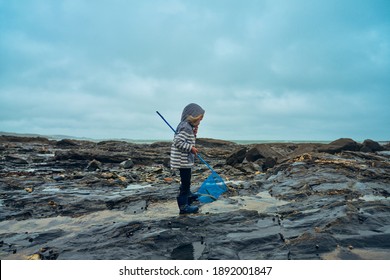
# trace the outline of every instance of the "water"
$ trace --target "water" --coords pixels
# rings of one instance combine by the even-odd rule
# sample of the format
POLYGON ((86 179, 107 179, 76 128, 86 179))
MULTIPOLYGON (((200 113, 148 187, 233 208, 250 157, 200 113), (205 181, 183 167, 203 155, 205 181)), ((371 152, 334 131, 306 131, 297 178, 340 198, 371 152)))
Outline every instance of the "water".
POLYGON ((198 260, 201 256, 206 246, 207 245, 203 242, 198 241, 200 242, 195 242, 178 246, 174 249, 173 250, 171 254, 171 258, 175 260, 198 260))
POLYGON ((334 251, 327 253, 322 254, 321 257, 326 260, 354 260, 358 259, 367 260, 389 260, 390 258, 390 254, 389 250, 388 250, 377 248, 353 249, 345 248, 338 246, 334 251))
POLYGON ((273 197, 267 192, 261 192, 254 196, 233 196, 228 199, 220 199, 212 203, 206 204, 201 207, 201 211, 204 213, 222 213, 234 211, 239 210, 254 210, 260 213, 268 213, 276 206, 280 206, 289 203, 289 202, 277 199, 273 197))
POLYGON ((386 197, 373 195, 365 195, 357 199, 354 199, 354 201, 356 201, 360 199, 368 202, 370 201, 370 202, 386 200, 386 201, 390 200, 390 197, 386 197))
MULTIPOLYGON (((0 234, 11 232, 17 232, 22 231, 28 227, 30 231, 53 230, 60 229, 67 230, 78 231, 85 227, 89 227, 97 224, 117 222, 128 222, 133 220, 141 221, 160 220, 172 217, 177 217, 178 211, 176 200, 169 200, 167 201, 157 202, 149 204, 146 211, 134 213, 134 212, 115 210, 105 210, 99 211, 75 218, 64 216, 60 216, 52 218, 33 219, 25 220, 8 220, 0 222, 0 234)), ((212 214, 223 213, 240 209, 255 210, 259 212, 268 212, 270 208, 288 203, 271 197, 268 192, 261 192, 255 196, 233 197, 226 199, 220 199, 212 203, 206 204, 201 207, 201 213, 208 213, 212 214)))
POLYGON ((134 184, 130 184, 132 185, 128 185, 125 189, 126 190, 136 190, 148 188, 153 186, 149 184, 144 185, 134 184))

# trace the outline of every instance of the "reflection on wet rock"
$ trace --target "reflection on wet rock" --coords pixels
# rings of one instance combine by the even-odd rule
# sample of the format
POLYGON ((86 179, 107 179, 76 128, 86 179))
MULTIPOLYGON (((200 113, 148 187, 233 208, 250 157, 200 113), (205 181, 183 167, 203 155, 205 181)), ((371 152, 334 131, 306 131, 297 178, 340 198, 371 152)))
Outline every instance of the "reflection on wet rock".
MULTIPOLYGON (((360 144, 351 139, 343 138, 327 144, 315 143, 277 143, 242 145, 220 140, 200 139, 199 147, 205 158, 226 181, 229 189, 216 202, 200 206, 200 214, 179 216, 175 199, 179 184, 179 176, 169 168, 170 143, 138 144, 121 141, 92 142, 65 139, 58 141, 41 138, 0 136, 0 258, 45 260, 60 259, 390 259, 390 145, 367 140, 360 144)), ((211 172, 199 162, 193 169, 193 192, 211 172)))

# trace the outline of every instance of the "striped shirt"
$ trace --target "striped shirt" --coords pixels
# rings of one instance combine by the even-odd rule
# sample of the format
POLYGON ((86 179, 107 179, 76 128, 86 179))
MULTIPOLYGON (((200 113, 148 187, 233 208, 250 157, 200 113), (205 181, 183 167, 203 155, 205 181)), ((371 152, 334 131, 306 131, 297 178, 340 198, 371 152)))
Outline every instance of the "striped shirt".
POLYGON ((171 148, 170 162, 171 168, 191 168, 194 163, 194 154, 190 152, 192 148, 195 144, 195 137, 193 132, 193 128, 187 121, 175 135, 171 148))

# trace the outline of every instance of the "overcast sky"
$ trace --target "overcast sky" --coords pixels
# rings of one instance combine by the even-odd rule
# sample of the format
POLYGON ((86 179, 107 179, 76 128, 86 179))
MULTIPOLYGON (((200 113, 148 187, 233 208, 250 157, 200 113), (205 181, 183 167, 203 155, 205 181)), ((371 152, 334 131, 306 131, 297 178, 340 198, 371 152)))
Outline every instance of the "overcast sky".
POLYGON ((360 141, 368 138, 376 140, 390 140, 390 0, 378 0, 239 0, 235 1, 127 0, 0 0, 0 131, 54 135, 58 134, 90 138, 171 139, 173 134, 154 111, 159 110, 174 127, 178 124, 183 107, 192 102, 200 104, 206 111, 197 136, 221 139, 276 140, 333 140, 343 137, 349 137, 360 141))

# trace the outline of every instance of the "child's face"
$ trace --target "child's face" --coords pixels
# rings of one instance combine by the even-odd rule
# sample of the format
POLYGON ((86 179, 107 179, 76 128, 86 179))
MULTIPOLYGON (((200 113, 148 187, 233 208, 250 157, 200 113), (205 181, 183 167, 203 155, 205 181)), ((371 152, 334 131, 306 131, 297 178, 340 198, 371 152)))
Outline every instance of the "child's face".
POLYGON ((194 124, 194 126, 199 126, 200 123, 203 119, 203 114, 194 124))

